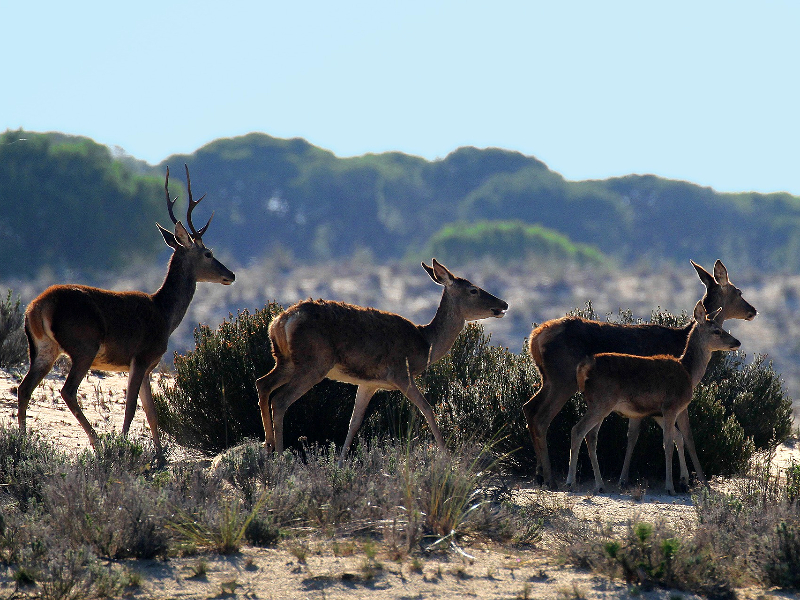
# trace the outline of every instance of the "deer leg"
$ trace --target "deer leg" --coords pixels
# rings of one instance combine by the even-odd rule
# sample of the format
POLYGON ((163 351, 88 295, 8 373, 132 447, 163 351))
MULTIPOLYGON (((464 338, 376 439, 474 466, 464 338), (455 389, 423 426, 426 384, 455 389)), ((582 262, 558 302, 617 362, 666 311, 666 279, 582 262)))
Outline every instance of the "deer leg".
MULTIPOLYGON (((330 369, 326 369, 322 372, 307 370, 279 388, 275 394, 270 398, 272 412, 271 417, 274 440, 274 450, 279 453, 284 450, 283 437, 283 421, 285 413, 289 406, 302 396, 316 384, 323 380, 330 369)), ((296 369, 296 373, 302 369, 296 369)))
POLYGON ((537 473, 541 470, 541 482, 552 490, 557 489, 552 471, 547 444, 547 432, 550 424, 566 403, 577 388, 574 382, 571 386, 561 385, 553 385, 553 382, 546 382, 543 386, 523 407, 529 432, 537 457, 537 473))
MULTIPOLYGON (((679 429, 675 429, 674 434, 674 440, 675 446, 678 452, 678 456, 680 471, 681 491, 688 491, 689 487, 689 474, 685 457, 684 446, 684 437, 679 429)), ((664 425, 664 419, 660 416, 654 416, 654 419, 663 429, 664 425)))
POLYGON ((273 369, 267 374, 261 377, 256 380, 256 386, 259 398, 259 407, 261 412, 263 425, 265 432, 265 447, 275 449, 275 437, 273 425, 273 408, 271 398, 271 394, 278 388, 291 380, 294 370, 292 365, 279 357, 273 369))
POLYGON ((675 491, 673 481, 672 458, 673 452, 673 446, 675 438, 675 423, 676 417, 673 413, 672 415, 664 415, 664 426, 663 424, 664 436, 663 440, 666 464, 665 466, 666 470, 665 485, 666 492, 670 495, 675 495, 675 491))
POLYGON ((21 433, 25 434, 27 409, 33 392, 52 368, 61 351, 57 344, 52 342, 48 344, 41 344, 37 349, 32 342, 30 346, 31 364, 29 370, 18 387, 17 395, 18 399, 18 425, 21 433))
POLYGON ((569 488, 575 489, 576 479, 577 462, 581 444, 586 437, 589 431, 599 426, 610 411, 604 412, 592 413, 590 409, 584 415, 572 429, 571 434, 571 445, 569 469, 566 484, 569 488))
POLYGON ((97 439, 97 435, 93 428, 83 413, 79 405, 77 398, 77 393, 80 383, 87 374, 96 354, 96 348, 94 352, 89 353, 78 356, 71 356, 72 360, 72 365, 61 392, 61 396, 88 436, 93 447, 95 446, 97 439))
POLYGON ((704 485, 708 485, 698 458, 689 421, 688 410, 687 408, 677 415, 677 423, 678 427, 682 433, 684 438, 686 447, 692 460, 697 475, 698 481, 704 485))
POLYGON ((122 429, 122 434, 126 436, 134 417, 137 406, 137 401, 145 376, 150 373, 135 359, 131 363, 129 372, 128 383, 126 389, 126 402, 124 419, 122 429))
POLYGON ((622 469, 619 480, 619 486, 622 490, 628 486, 630 464, 634 448, 638 439, 643 418, 629 418, 628 424, 626 452, 622 469))
POLYGON ((352 443, 355 435, 362 423, 366 410, 371 399, 379 388, 372 387, 361 383, 358 387, 353 411, 346 439, 344 443, 338 464, 341 467, 352 443))
POLYGON ((145 413, 151 433, 156 452, 160 455, 162 452, 162 447, 161 443, 156 410, 152 392, 150 375, 152 371, 148 371, 145 375, 140 386, 139 395, 141 399, 143 409, 145 413))
POLYGON ((443 437, 435 421, 433 410, 428 402, 415 384, 413 380, 410 380, 399 387, 406 397, 422 412, 435 439, 439 449, 446 450, 443 437))
POLYGON ((602 421, 590 430, 589 431, 586 436, 586 442, 593 470, 595 481, 595 493, 601 493, 604 491, 604 482, 602 478, 599 463, 597 457, 597 442, 599 430, 602 423, 602 421))

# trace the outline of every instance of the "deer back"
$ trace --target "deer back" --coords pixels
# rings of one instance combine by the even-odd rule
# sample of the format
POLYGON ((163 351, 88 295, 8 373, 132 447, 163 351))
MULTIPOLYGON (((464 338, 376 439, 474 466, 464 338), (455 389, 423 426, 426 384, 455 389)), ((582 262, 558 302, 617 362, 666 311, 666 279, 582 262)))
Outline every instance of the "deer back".
POLYGON ((152 356, 156 360, 166 351, 169 334, 168 323, 164 315, 155 305, 150 295, 138 292, 114 292, 86 286, 72 285, 51 286, 30 304, 26 313, 26 321, 30 334, 38 340, 46 336, 55 340, 62 349, 70 355, 84 348, 99 348, 92 367, 113 370, 127 369, 134 356, 152 356))
POLYGON ((385 380, 388 372, 401 373, 411 369, 412 376, 425 369, 429 348, 420 328, 404 317, 375 309, 356 306, 340 302, 321 300, 307 300, 294 305, 276 318, 269 328, 274 351, 290 356, 292 361, 297 364, 325 361, 330 367, 337 366, 340 371, 354 379, 367 380, 385 380))
POLYGON ((662 413, 666 399, 679 399, 687 404, 691 400, 692 386, 691 377, 678 358, 666 355, 652 356, 648 357, 617 353, 604 353, 582 359, 576 371, 579 388, 584 393, 587 404, 594 406, 601 403, 608 404, 607 409, 613 409, 628 417, 642 417, 662 413))
POLYGON ((658 325, 621 325, 587 320, 579 317, 565 317, 543 323, 533 331, 529 339, 529 350, 536 364, 546 375, 550 375, 549 371, 570 372, 582 358, 596 354, 612 352, 644 356, 663 355, 680 356, 685 348, 691 325, 679 328, 675 328, 658 325))

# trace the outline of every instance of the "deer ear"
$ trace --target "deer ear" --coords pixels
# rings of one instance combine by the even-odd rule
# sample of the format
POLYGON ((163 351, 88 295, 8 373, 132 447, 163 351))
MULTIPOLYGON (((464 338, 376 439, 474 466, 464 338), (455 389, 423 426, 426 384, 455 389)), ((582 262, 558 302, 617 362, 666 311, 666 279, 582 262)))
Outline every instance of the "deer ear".
POLYGON ((174 234, 160 225, 161 224, 156 223, 157 226, 163 237, 166 244, 175 250, 179 244, 176 239, 174 234))
POLYGON ((449 270, 443 265, 442 265, 434 258, 432 261, 432 268, 422 263, 423 268, 427 271, 430 277, 437 283, 444 286, 450 285, 454 282, 455 278, 449 270))
POLYGON ((696 322, 700 322, 706 318, 707 314, 705 308, 702 303, 702 301, 698 301, 694 309, 693 316, 696 322))
POLYGON ((187 249, 192 247, 194 243, 192 239, 187 231, 179 220, 175 225, 175 237, 180 245, 187 249))
POLYGON ((715 281, 713 276, 701 266, 690 260, 691 263, 697 271, 698 275, 705 286, 708 288, 714 285, 715 281))
POLYGON ((718 284, 723 285, 729 285, 730 283, 727 270, 723 263, 719 260, 717 260, 714 265, 714 277, 718 284))
POLYGON ((720 307, 707 317, 708 319, 713 321, 719 325, 721 325, 723 321, 724 322, 721 318, 723 308, 721 307, 720 307))

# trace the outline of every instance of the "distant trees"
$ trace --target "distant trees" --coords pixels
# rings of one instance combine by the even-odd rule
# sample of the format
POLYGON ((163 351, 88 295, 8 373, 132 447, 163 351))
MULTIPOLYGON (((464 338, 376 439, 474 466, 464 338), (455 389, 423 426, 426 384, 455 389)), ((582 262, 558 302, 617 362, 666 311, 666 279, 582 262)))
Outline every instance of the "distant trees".
POLYGON ((216 198, 215 234, 220 250, 234 262, 247 263, 280 250, 298 259, 310 261, 336 259, 365 250, 378 261, 401 260, 432 246, 470 258, 486 254, 559 256, 576 252, 579 261, 593 260, 586 251, 598 252, 622 264, 654 258, 684 263, 689 258, 706 263, 722 256, 737 269, 749 267, 770 271, 800 270, 800 198, 786 194, 724 194, 686 182, 637 175, 594 181, 570 182, 533 157, 500 149, 461 148, 435 162, 395 152, 340 158, 301 139, 278 139, 258 133, 212 142, 190 155, 174 155, 155 168, 86 139, 65 135, 7 131, 0 139, 0 275, 34 275, 44 267, 56 271, 112 269, 133 259, 150 260, 162 245, 151 229, 153 221, 163 217, 163 173, 167 163, 176 168, 186 161, 192 170, 195 190, 216 198))
POLYGON ((582 265, 597 265, 608 262, 607 258, 593 247, 583 244, 574 244, 566 236, 537 225, 527 225, 520 221, 480 221, 470 224, 464 223, 449 225, 443 228, 432 237, 425 254, 437 257, 455 264, 490 256, 502 264, 534 257, 560 263, 570 262, 582 265))
POLYGON ((20 130, 4 132, 0 138, 0 275, 33 275, 43 269, 59 272, 80 269, 86 271, 112 269, 134 258, 152 258, 162 245, 153 224, 157 218, 164 218, 163 177, 138 175, 113 158, 109 149, 88 139, 52 134, 38 134, 20 130))

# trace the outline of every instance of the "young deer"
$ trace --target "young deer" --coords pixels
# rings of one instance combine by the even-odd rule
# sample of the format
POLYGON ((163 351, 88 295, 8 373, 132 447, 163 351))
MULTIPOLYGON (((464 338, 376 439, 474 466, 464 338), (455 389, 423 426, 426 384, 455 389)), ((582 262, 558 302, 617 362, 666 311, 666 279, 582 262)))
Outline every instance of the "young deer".
MULTIPOLYGON (((680 358, 664 355, 647 357, 616 353, 602 353, 582 359, 576 368, 576 378, 587 405, 586 413, 572 429, 569 471, 566 483, 571 487, 575 485, 577 459, 581 443, 590 431, 596 432, 605 417, 613 410, 626 417, 640 419, 647 416, 663 417, 664 445, 666 464, 666 491, 671 495, 675 493, 672 477, 672 457, 676 423, 682 434, 700 482, 705 484, 705 478, 696 453, 687 410, 694 388, 702 379, 713 351, 738 349, 740 342, 721 328, 719 320, 715 320, 723 310, 719 308, 709 317, 701 301, 694 308, 694 321, 684 351, 680 358)), ((595 480, 595 489, 599 491, 604 487, 596 455, 596 443, 588 444, 595 480)))
POLYGON ((136 410, 137 395, 140 395, 156 450, 161 451, 157 419, 151 391, 150 374, 166 351, 169 337, 182 320, 195 292, 197 281, 232 284, 236 276, 214 257, 201 240, 212 219, 198 231, 192 224, 191 213, 201 200, 193 201, 187 165, 186 170, 189 201, 187 216, 188 232, 174 216, 173 207, 176 200, 170 200, 168 189, 169 169, 166 174, 165 189, 168 212, 175 227, 174 234, 157 224, 166 244, 174 249, 165 279, 158 291, 151 295, 139 292, 117 292, 79 285, 52 285, 29 304, 25 314, 25 330, 29 344, 30 368, 18 389, 18 419, 20 431, 25 432, 27 408, 33 391, 50 370, 58 357, 66 353, 71 359, 72 365, 60 394, 85 431, 94 445, 98 436, 78 405, 77 394, 78 386, 90 368, 112 371, 129 371, 125 414, 122 433, 127 434, 136 410))
MULTIPOLYGON (((615 352, 644 356, 663 354, 681 356, 692 325, 676 328, 654 325, 623 325, 591 321, 576 317, 564 317, 546 322, 534 329, 529 338, 528 349, 542 377, 542 388, 522 407, 537 458, 537 473, 551 489, 556 489, 547 448, 547 431, 551 422, 573 394, 577 392, 576 367, 582 359, 598 353, 615 352)), ((706 288, 702 301, 707 313, 722 308, 721 319, 739 319, 752 320, 757 314, 756 309, 743 299, 741 291, 730 282, 726 268, 721 261, 716 260, 713 276, 700 266, 691 262, 706 288)), ((639 422, 631 419, 631 427, 637 427, 639 422)))
POLYGON ((467 321, 503 316, 508 307, 507 303, 477 287, 467 280, 456 276, 434 259, 431 267, 421 263, 434 282, 444 287, 441 302, 433 320, 425 326, 416 325, 399 315, 332 301, 304 301, 293 305, 271 323, 269 331, 275 363, 274 369, 256 381, 265 434, 265 445, 279 452, 283 450, 283 418, 288 407, 322 379, 328 378, 357 385, 356 401, 340 459, 342 463, 362 421, 371 398, 379 390, 400 390, 423 414, 438 445, 444 449, 444 442, 430 406, 416 385, 413 378, 447 353, 467 321))

